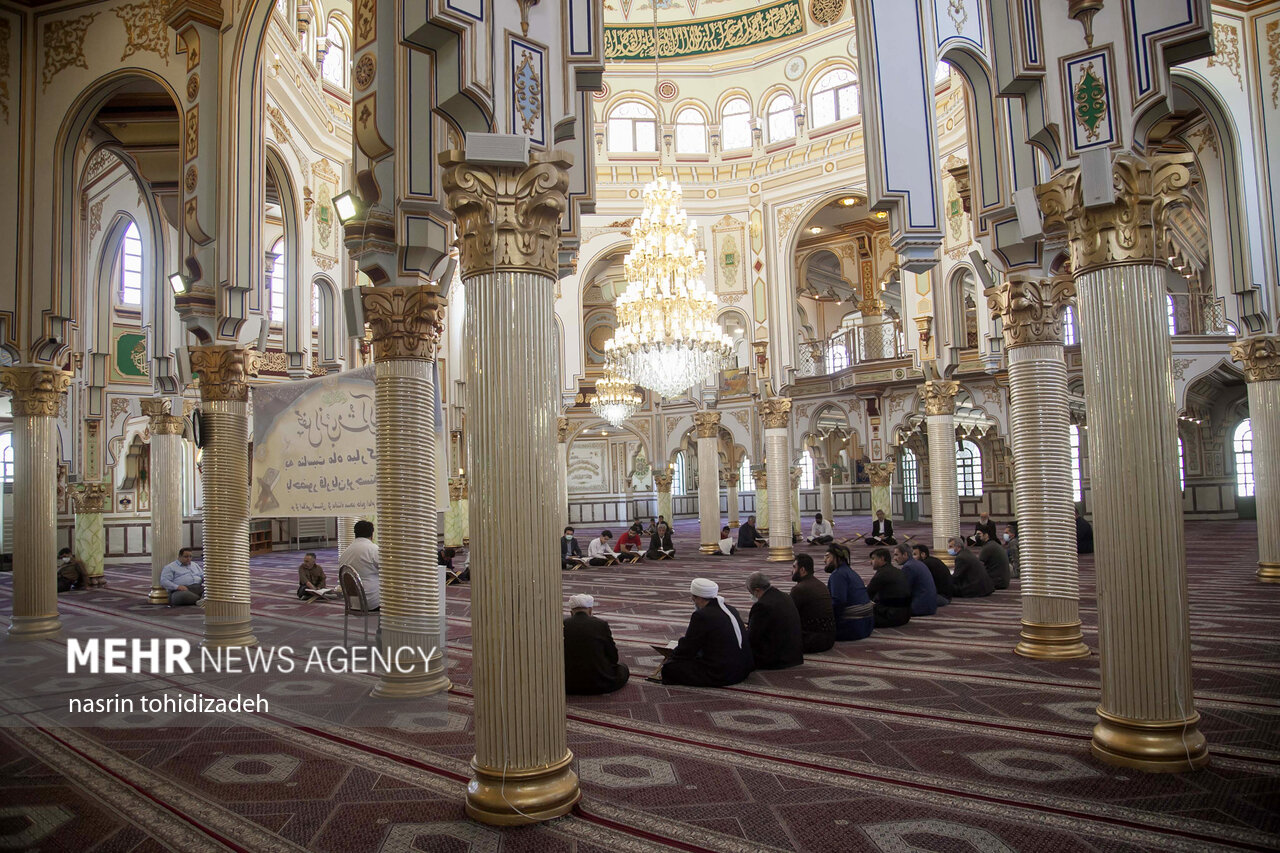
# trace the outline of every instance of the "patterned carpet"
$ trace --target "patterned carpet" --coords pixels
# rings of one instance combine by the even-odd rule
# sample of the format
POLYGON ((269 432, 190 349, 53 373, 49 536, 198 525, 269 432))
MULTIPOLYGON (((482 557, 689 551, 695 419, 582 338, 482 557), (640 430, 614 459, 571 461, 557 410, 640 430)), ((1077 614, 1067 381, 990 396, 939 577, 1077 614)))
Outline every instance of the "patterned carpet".
MULTIPOLYGON (((569 738, 583 786, 583 802, 571 815, 538 827, 501 831, 469 822, 461 809, 472 749, 468 587, 449 587, 449 674, 455 687, 429 711, 402 711, 396 725, 372 725, 330 713, 345 701, 330 695, 305 696, 310 683, 283 676, 250 685, 269 696, 294 698, 283 719, 206 716, 200 725, 160 725, 120 717, 97 728, 67 728, 21 697, 75 690, 56 642, 0 646, 0 850, 83 851, 694 851, 1188 851, 1280 849, 1280 591, 1254 581, 1255 526, 1247 522, 1188 522, 1194 687, 1213 761, 1194 774, 1146 775, 1100 765, 1087 750, 1098 696, 1098 658, 1044 664, 1012 655, 1020 612, 1017 587, 845 644, 790 670, 755 673, 742 685, 720 690, 667 687, 643 681, 657 661, 648 643, 677 638, 688 621, 687 580, 699 575, 718 580, 727 599, 745 613, 751 602, 743 584, 749 572, 764 568, 786 590, 790 568, 765 562, 764 550, 722 559, 696 555, 696 522, 677 522, 675 561, 565 574, 565 593, 591 592, 634 673, 630 685, 610 696, 569 699, 569 738)), ((61 595, 59 605, 69 636, 201 636, 201 612, 145 605, 149 569, 139 565, 108 569, 109 588, 61 595)), ((295 597, 297 553, 254 558, 254 629, 264 644, 331 646, 342 639, 342 611, 337 603, 302 604, 295 597)), ((1096 650, 1093 562, 1084 557, 1080 606, 1087 640, 1096 650)), ((333 683, 363 695, 372 677, 349 675, 333 683)), ((0 608, 10 608, 10 575, 0 575, 0 608)), ((855 548, 855 567, 868 580, 864 548, 855 548)), ((898 535, 927 531, 904 523, 898 535)), ((332 572, 335 552, 319 554, 332 572)))

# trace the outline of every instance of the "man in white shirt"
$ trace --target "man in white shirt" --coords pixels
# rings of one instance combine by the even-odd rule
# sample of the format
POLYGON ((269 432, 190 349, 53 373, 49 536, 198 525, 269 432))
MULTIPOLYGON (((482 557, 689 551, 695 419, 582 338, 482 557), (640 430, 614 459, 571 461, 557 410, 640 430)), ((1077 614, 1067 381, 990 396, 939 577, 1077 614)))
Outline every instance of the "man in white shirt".
POLYGON ((612 536, 610 531, 604 529, 599 537, 590 541, 588 549, 588 565, 599 566, 609 565, 618 562, 617 554, 611 549, 610 542, 612 536))
POLYGON ((354 527, 354 541, 339 555, 339 565, 351 566, 359 575, 364 589, 369 610, 378 610, 380 606, 380 554, 378 546, 371 539, 374 533, 374 524, 366 520, 357 521, 354 527))
POLYGON ((199 603, 203 600, 204 594, 203 586, 204 574, 202 567, 192 561, 192 549, 183 547, 179 550, 178 559, 165 566, 161 572, 160 580, 161 586, 169 592, 169 603, 174 606, 187 606, 199 603))
POLYGON ((833 542, 833 528, 830 522, 824 521, 822 513, 816 514, 812 523, 808 540, 809 544, 824 545, 829 544, 833 542))

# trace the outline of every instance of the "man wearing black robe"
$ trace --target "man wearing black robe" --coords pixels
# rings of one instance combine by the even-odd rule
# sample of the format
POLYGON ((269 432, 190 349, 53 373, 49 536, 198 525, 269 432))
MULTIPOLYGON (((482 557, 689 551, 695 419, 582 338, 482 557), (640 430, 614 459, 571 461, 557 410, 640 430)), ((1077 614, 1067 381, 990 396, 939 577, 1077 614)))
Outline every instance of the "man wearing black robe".
POLYGON ((803 646, 800 614, 791 597, 774 587, 764 572, 755 572, 748 578, 748 588, 755 601, 750 611, 748 625, 749 639, 755 667, 759 669, 781 669, 803 664, 803 646))
POLYGON ((661 683, 714 687, 727 686, 744 680, 753 668, 752 651, 737 611, 719 596, 717 583, 697 577, 690 585, 690 594, 696 608, 690 619, 689 626, 661 670, 661 683))
POLYGON ((878 548, 871 552, 871 561, 875 574, 867 587, 867 592, 874 604, 875 628, 898 627, 906 624, 910 621, 912 592, 909 580, 904 572, 892 564, 890 550, 883 548, 878 548))
POLYGON ((980 545, 983 543, 978 538, 979 533, 985 533, 986 540, 993 541, 997 539, 996 524, 990 518, 988 512, 984 511, 980 513, 980 519, 975 525, 975 532, 968 540, 968 544, 973 545, 980 545))
POLYGON ((629 668, 618 660, 618 651, 607 623, 593 615, 594 601, 592 595, 573 595, 569 602, 571 613, 564 621, 565 686, 567 694, 592 695, 612 692, 626 685, 629 677, 629 668))
POLYGON ((832 649, 836 641, 836 626, 831 595, 826 584, 816 577, 813 558, 806 553, 796 554, 793 566, 792 579, 795 583, 789 593, 797 609, 801 624, 803 652, 807 654, 822 652, 832 649))

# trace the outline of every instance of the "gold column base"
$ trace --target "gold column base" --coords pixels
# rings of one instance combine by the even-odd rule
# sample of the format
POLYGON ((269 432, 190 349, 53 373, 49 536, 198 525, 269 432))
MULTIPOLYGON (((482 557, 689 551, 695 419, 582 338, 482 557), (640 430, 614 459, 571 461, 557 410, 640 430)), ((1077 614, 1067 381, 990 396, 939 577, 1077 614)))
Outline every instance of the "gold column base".
POLYGON ((767 561, 772 562, 791 562, 796 558, 793 549, 788 546, 770 546, 767 561))
POLYGON ((509 770, 504 773, 501 768, 482 768, 473 757, 471 764, 474 775, 468 784, 465 809, 468 816, 481 823, 500 826, 516 826, 549 820, 567 814, 581 798, 578 776, 570 768, 574 756, 569 750, 562 759, 546 767, 529 770, 509 770))
POLYGON ((700 553, 705 554, 713 554, 719 551, 719 547, 718 544, 706 544, 704 543, 699 546, 700 553))
POLYGON ((206 615, 205 631, 201 646, 211 648, 246 647, 256 646, 258 642, 256 638, 252 633, 252 624, 250 620, 230 622, 210 623, 206 615))
POLYGON ((737 521, 731 521, 728 526, 731 528, 739 528, 741 524, 737 521))
POLYGON ((1155 722, 1132 720, 1111 715, 1098 708, 1097 713, 1101 720, 1094 726, 1091 748, 1094 756, 1105 763, 1146 772, 1184 772, 1201 768, 1209 762, 1209 755, 1205 738, 1198 730, 1199 714, 1195 713, 1185 721, 1155 722))
POLYGON ((1030 622, 1024 619, 1022 623, 1021 640, 1015 647, 1014 651, 1018 654, 1029 658, 1047 660, 1062 660, 1089 657, 1092 651, 1083 642, 1080 622, 1061 624, 1046 624, 1030 622))
POLYGON ((1267 583, 1280 583, 1280 563, 1262 562, 1258 563, 1257 577, 1260 582, 1267 583))
POLYGON ((8 634, 9 639, 15 641, 27 641, 57 638, 61 635, 62 625, 56 612, 52 614, 32 617, 13 616, 8 634))
POLYGON ((390 672, 381 674, 378 683, 369 694, 374 698, 388 698, 395 699, 424 697, 448 690, 451 686, 451 680, 441 672, 415 671, 406 673, 390 672))
POLYGON ((153 587, 150 591, 147 597, 148 604, 163 605, 168 604, 169 600, 169 592, 161 587, 153 587))

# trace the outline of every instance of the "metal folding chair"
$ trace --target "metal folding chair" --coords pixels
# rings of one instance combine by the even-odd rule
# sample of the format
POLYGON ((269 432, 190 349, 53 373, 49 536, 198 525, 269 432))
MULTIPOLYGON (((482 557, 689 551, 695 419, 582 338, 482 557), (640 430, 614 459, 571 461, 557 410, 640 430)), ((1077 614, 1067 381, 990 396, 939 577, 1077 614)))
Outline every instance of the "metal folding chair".
POLYGON ((357 571, 349 565, 342 565, 339 569, 339 583, 344 603, 344 635, 343 646, 347 648, 348 640, 348 625, 350 615, 358 610, 363 614, 363 636, 364 644, 368 646, 368 622, 370 614, 362 581, 357 571))

